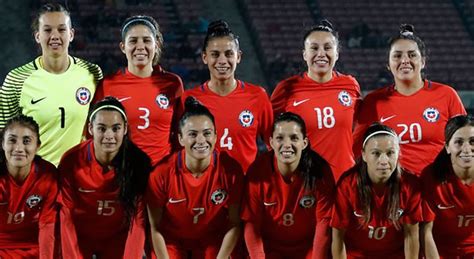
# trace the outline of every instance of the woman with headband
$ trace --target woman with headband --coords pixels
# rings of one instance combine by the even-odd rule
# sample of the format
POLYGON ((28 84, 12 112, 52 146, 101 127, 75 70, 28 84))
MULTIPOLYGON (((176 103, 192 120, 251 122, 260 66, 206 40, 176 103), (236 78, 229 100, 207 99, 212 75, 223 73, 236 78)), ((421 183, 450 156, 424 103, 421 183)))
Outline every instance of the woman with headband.
POLYGON ((145 228, 144 205, 142 199, 147 183, 148 175, 151 170, 150 161, 147 155, 132 143, 127 136, 128 128, 127 117, 123 106, 116 98, 108 97, 95 104, 89 117, 88 129, 91 139, 74 147, 64 155, 59 166, 60 176, 60 197, 59 195, 61 226, 61 237, 62 251, 64 258, 90 258, 94 255, 98 258, 141 258, 144 252, 145 228))
POLYGON ((137 15, 125 20, 121 30, 121 37, 120 48, 127 58, 127 67, 121 68, 115 75, 107 76, 97 91, 95 100, 100 100, 106 96, 115 96, 127 110, 132 141, 138 145, 151 158, 153 166, 171 151, 171 134, 177 130, 172 129, 175 106, 178 98, 183 93, 183 85, 181 80, 178 76, 163 69, 158 64, 163 48, 163 38, 157 22, 151 16, 137 15))
POLYGON ((242 213, 242 217, 245 222, 245 240, 251 258, 319 258, 324 259, 330 257, 331 233, 329 226, 334 196, 334 179, 327 162, 311 149, 306 134, 306 126, 302 118, 294 113, 287 112, 278 116, 275 120, 270 144, 273 150, 266 153, 259 157, 250 167, 247 179, 247 188, 245 192, 242 213))
POLYGON ((392 38, 389 44, 388 63, 387 67, 391 72, 394 78, 394 84, 371 92, 365 97, 357 116, 357 125, 354 132, 354 152, 357 157, 360 153, 363 134, 369 125, 377 121, 394 129, 399 137, 401 149, 400 162, 401 166, 417 175, 429 164, 433 161, 444 145, 442 133, 447 122, 452 117, 466 113, 462 103, 454 89, 446 85, 425 79, 422 72, 426 64, 427 52, 424 42, 415 34, 413 25, 403 24, 400 28, 399 34, 392 38))
POLYGON ((193 96, 208 108, 216 118, 217 142, 216 149, 227 153, 241 164, 244 174, 255 159, 258 151, 257 138, 261 137, 266 143, 271 133, 271 127, 273 119, 271 104, 265 90, 261 87, 236 79, 235 72, 241 60, 242 52, 240 48, 238 37, 224 20, 218 20, 210 23, 208 27, 202 50, 202 59, 209 69, 210 80, 184 93, 183 100, 188 96, 193 96))
POLYGON ((1 132, 0 169, 0 257, 5 259, 28 258, 50 259, 57 258, 54 254, 55 234, 54 228, 57 212, 56 206, 57 186, 57 170, 52 164, 40 158, 36 153, 41 144, 38 124, 30 116, 20 115, 7 121, 5 128, 1 132))
POLYGON ((19 114, 31 116, 37 121, 40 127, 40 136, 42 140, 42 145, 38 151, 38 155, 57 166, 62 155, 69 149, 81 141, 90 103, 96 89, 96 84, 102 77, 102 72, 98 66, 78 58, 69 56, 68 47, 75 37, 69 12, 62 5, 55 3, 49 3, 42 6, 35 18, 32 25, 35 40, 41 47, 41 56, 29 63, 13 70, 8 74, 0 91, 0 128, 4 127, 7 120, 19 114))
POLYGON ((338 34, 329 21, 323 19, 321 22, 306 32, 304 36, 303 57, 307 65, 307 71, 284 80, 277 85, 271 97, 273 108, 275 115, 285 111, 296 113, 304 119, 308 128, 308 137, 311 143, 311 148, 323 157, 330 165, 336 181, 342 173, 354 165, 352 149, 353 142, 352 138, 353 120, 354 114, 360 100, 360 88, 358 83, 352 76, 339 73, 334 68, 339 56, 339 41, 338 34))
POLYGON ((434 162, 423 171, 422 178, 424 197, 429 205, 428 209, 423 211, 424 215, 424 220, 428 222, 423 229, 425 253, 427 258, 451 258, 474 258, 474 141, 474 119, 470 116, 463 115, 451 118, 446 124, 445 133, 445 146, 434 162))
POLYGON ((419 232, 418 223, 422 220, 420 187, 416 176, 402 170, 398 164, 400 149, 397 135, 388 127, 377 123, 370 126, 365 133, 362 149, 362 158, 354 167, 343 175, 338 183, 331 225, 333 232, 332 250, 333 258, 409 258, 418 259, 419 247, 419 232))

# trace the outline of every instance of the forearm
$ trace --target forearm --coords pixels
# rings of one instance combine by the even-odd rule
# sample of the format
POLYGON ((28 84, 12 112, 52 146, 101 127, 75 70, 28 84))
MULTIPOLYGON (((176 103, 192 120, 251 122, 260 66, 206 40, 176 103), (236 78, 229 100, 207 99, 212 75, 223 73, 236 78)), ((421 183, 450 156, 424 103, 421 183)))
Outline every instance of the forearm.
POLYGON ((418 224, 414 225, 408 225, 408 224, 404 226, 405 235, 404 242, 404 246, 405 258, 408 259, 417 259, 419 255, 419 231, 418 224))
POLYGON ((347 257, 344 242, 344 232, 345 231, 334 228, 332 228, 332 245, 331 243, 332 258, 337 259, 346 259, 347 257))
POLYGON ((247 222, 245 223, 244 232, 244 236, 250 258, 254 259, 259 258, 265 258, 265 255, 263 241, 260 232, 259 228, 255 223, 251 222, 247 222))
POLYGON ((54 250, 55 238, 54 236, 55 224, 56 223, 52 222, 50 223, 42 224, 40 225, 39 234, 39 258, 42 259, 50 259, 54 258, 54 250))
POLYGON ((236 245, 241 232, 241 228, 240 223, 239 225, 235 225, 229 229, 225 235, 217 256, 217 258, 223 259, 225 258, 229 258, 233 250, 236 245))
POLYGON ((331 236, 331 229, 329 226, 329 221, 328 219, 324 219, 317 223, 315 232, 315 236, 313 242, 313 247, 312 258, 315 259, 321 259, 330 258, 331 236))
POLYGON ((164 238, 160 232, 158 231, 153 231, 152 229, 152 235, 151 233, 152 239, 153 247, 156 257, 162 259, 169 259, 169 256, 166 248, 166 244, 164 238))
POLYGON ((428 222, 430 223, 425 223, 423 224, 421 233, 422 233, 423 244, 425 257, 428 259, 438 259, 440 258, 437 250, 437 247, 432 234, 432 226, 433 222, 428 222))

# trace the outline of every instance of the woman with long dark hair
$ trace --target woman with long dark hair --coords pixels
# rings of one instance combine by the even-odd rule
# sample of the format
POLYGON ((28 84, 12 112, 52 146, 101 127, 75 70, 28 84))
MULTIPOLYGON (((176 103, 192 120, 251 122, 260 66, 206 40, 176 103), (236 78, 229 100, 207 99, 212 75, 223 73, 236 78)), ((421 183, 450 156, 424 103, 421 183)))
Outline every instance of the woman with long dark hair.
POLYGON ((343 175, 337 185, 337 191, 331 224, 333 232, 332 250, 333 258, 418 258, 419 246, 418 222, 422 220, 421 209, 421 192, 418 180, 416 176, 401 169, 398 163, 400 150, 398 137, 392 129, 386 126, 377 123, 370 126, 365 133, 362 148, 362 158, 354 167, 343 175))
POLYGON ((329 258, 330 246, 330 232, 329 223, 333 201, 335 183, 329 166, 326 161, 310 148, 309 141, 306 135, 306 127, 302 118, 294 113, 286 112, 277 117, 273 125, 273 132, 270 143, 273 150, 261 155, 249 168, 247 188, 243 205, 242 217, 245 222, 245 240, 251 258, 329 258))
POLYGON ((422 176, 424 198, 429 206, 424 214, 424 219, 427 223, 423 227, 425 254, 428 258, 450 258, 474 258, 474 208, 474 118, 468 114, 451 118, 446 124, 445 133, 445 146, 432 164, 423 171, 422 176))
POLYGON ((63 157, 59 166, 60 176, 61 232, 62 249, 64 258, 90 258, 94 255, 98 258, 140 258, 143 254, 145 234, 144 205, 142 199, 147 183, 148 175, 151 170, 150 158, 129 140, 127 118, 123 105, 116 98, 108 97, 95 104, 89 116, 88 132, 93 138, 78 145, 67 152, 63 157))
POLYGON ((36 153, 41 144, 38 124, 30 116, 20 115, 7 121, 4 128, 1 132, 0 169, 0 258, 30 258, 51 259, 55 258, 54 253, 55 238, 54 233, 54 228, 57 212, 55 204, 58 190, 57 183, 57 170, 52 164, 40 158, 36 153))
POLYGON ((179 123, 179 141, 184 149, 169 156, 161 161, 154 170, 150 177, 147 193, 147 200, 149 217, 154 250, 158 258, 228 258, 235 247, 240 234, 240 223, 239 210, 243 185, 243 174, 240 164, 224 152, 219 152, 214 149, 216 142, 216 133, 214 117, 207 108, 199 103, 192 97, 188 97, 185 102, 185 109, 179 123))

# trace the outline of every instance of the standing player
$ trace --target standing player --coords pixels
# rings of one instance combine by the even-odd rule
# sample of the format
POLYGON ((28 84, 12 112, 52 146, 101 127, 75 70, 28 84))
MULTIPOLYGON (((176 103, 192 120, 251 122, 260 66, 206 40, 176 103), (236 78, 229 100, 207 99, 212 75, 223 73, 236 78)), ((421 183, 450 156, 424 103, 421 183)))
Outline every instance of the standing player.
POLYGON ((89 140, 74 147, 64 155, 59 166, 61 186, 59 201, 61 205, 61 235, 62 251, 64 258, 90 258, 94 255, 98 258, 140 258, 143 254, 145 235, 144 204, 142 200, 142 196, 146 187, 148 175, 151 170, 150 161, 147 155, 132 143, 127 136, 127 118, 124 108, 119 101, 111 96, 95 104, 89 119, 88 129, 93 139, 89 140))
POLYGON ((97 81, 102 78, 102 72, 98 66, 68 55, 68 47, 74 36, 74 30, 71 26, 71 21, 69 13, 62 5, 49 3, 42 6, 35 19, 32 26, 36 42, 41 46, 42 55, 31 62, 13 70, 8 74, 3 85, 0 89, 0 128, 4 127, 7 120, 18 114, 25 114, 33 117, 40 126, 40 135, 43 142, 38 152, 43 158, 57 165, 61 157, 67 150, 81 141, 90 101, 94 94, 97 81))
POLYGON ((329 221, 333 204, 334 186, 334 180, 328 164, 316 153, 309 146, 309 141, 306 136, 306 127, 302 118, 295 114, 288 112, 280 115, 274 120, 273 135, 270 140, 270 144, 273 149, 260 157, 250 166, 248 177, 248 184, 243 205, 242 217, 245 221, 245 238, 248 250, 251 258, 329 258, 330 246, 330 236, 329 221))
POLYGON ((421 70, 425 68, 426 54, 425 45, 421 39, 415 35, 413 25, 400 25, 400 33, 390 41, 389 60, 388 66, 394 78, 395 84, 373 91, 365 97, 357 116, 357 125, 354 132, 354 153, 360 154, 360 147, 362 140, 362 136, 369 125, 377 121, 394 129, 400 140, 401 149, 400 164, 406 169, 418 175, 428 164, 432 162, 443 146, 443 140, 442 133, 447 121, 454 116, 466 113, 461 101, 455 90, 449 86, 423 79, 421 70))
POLYGON ((362 147, 362 158, 356 166, 343 175, 338 183, 337 191, 331 224, 333 231, 332 252, 334 258, 418 258, 419 246, 418 222, 421 221, 421 195, 418 180, 415 176, 402 170, 398 164, 400 150, 397 136, 392 129, 380 124, 373 124, 366 131, 362 147))
POLYGON ((122 68, 114 75, 105 78, 102 85, 97 90, 95 100, 100 100, 105 96, 113 96, 119 99, 127 110, 128 115, 132 141, 148 154, 154 165, 170 152, 171 128, 175 104, 177 104, 177 98, 183 93, 183 85, 181 80, 177 75, 164 71, 158 64, 163 45, 163 37, 156 22, 151 16, 131 16, 126 19, 121 29, 122 40, 120 48, 127 58, 128 64, 126 68, 122 68))
POLYGON ((303 57, 308 67, 307 72, 289 78, 279 83, 271 96, 274 114, 278 114, 284 111, 294 112, 304 119, 308 128, 308 137, 314 150, 322 156, 330 165, 336 179, 354 164, 352 149, 352 129, 354 113, 360 99, 360 88, 358 83, 352 76, 344 75, 333 70, 339 55, 339 45, 338 34, 327 20, 323 20, 318 25, 307 31, 304 37, 304 44, 303 57))
POLYGON ((422 176, 425 198, 430 208, 425 216, 425 221, 429 222, 424 226, 425 254, 428 258, 436 258, 437 254, 442 258, 474 258, 474 204, 474 119, 470 116, 461 115, 451 118, 448 122, 445 129, 445 146, 432 165, 428 166, 423 172, 422 176))
POLYGON ((243 187, 243 173, 238 163, 224 152, 220 153, 214 150, 216 139, 216 134, 213 115, 192 97, 188 97, 185 102, 185 111, 179 123, 179 143, 185 148, 160 162, 150 177, 147 193, 148 210, 154 250, 158 258, 228 258, 237 242, 240 232, 239 206, 243 187))
POLYGON ((184 93, 183 100, 188 96, 193 96, 208 108, 216 118, 217 142, 217 149, 227 152, 240 163, 245 173, 248 167, 255 159, 257 152, 256 138, 260 135, 266 143, 271 133, 271 126, 273 119, 272 109, 267 94, 263 88, 235 79, 235 69, 240 62, 242 53, 239 47, 238 37, 230 29, 225 21, 219 20, 211 23, 208 28, 202 51, 202 60, 208 67, 210 74, 210 80, 199 86, 184 93))
POLYGON ((2 149, 0 155, 0 258, 38 258, 42 259, 53 258, 54 236, 54 225, 56 214, 55 204, 57 192, 57 172, 55 166, 35 155, 41 143, 39 136, 39 127, 32 117, 20 115, 7 121, 1 136, 2 149))

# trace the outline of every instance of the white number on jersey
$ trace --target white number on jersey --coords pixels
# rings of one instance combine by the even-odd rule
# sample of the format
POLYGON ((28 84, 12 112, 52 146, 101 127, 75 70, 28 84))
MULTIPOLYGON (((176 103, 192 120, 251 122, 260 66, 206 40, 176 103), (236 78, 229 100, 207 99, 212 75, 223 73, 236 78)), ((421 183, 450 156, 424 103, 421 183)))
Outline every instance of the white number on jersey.
POLYGON ((292 213, 286 213, 282 215, 283 221, 283 225, 288 227, 294 225, 295 221, 294 223, 294 217, 292 213))
POLYGON ((413 143, 420 142, 422 139, 422 129, 420 124, 418 123, 413 123, 409 125, 405 124, 397 124, 397 128, 398 127, 403 129, 399 135, 400 144, 407 144, 411 142, 413 143), (403 140, 404 136, 408 133, 409 134, 408 138, 410 139, 408 140, 403 140))
POLYGON ((470 223, 470 222, 474 220, 474 215, 458 215, 458 226, 459 228, 464 227, 469 227, 470 223))
POLYGON ((386 227, 376 227, 376 228, 372 226, 368 226, 369 230, 369 231, 368 235, 369 239, 373 239, 380 240, 384 238, 386 234, 386 227))
POLYGON ((223 148, 227 148, 228 150, 232 150, 233 146, 232 139, 232 137, 228 137, 229 133, 229 129, 225 127, 224 132, 220 140, 220 147, 223 148))
POLYGON ((193 208, 192 210, 195 212, 197 212, 193 218, 193 224, 197 224, 199 219, 199 216, 203 214, 204 214, 205 210, 204 208, 200 207, 198 208, 193 208))
POLYGON ((98 206, 97 213, 98 215, 109 216, 113 215, 115 212, 115 208, 111 205, 116 201, 112 200, 98 200, 98 206))
POLYGON ((19 224, 23 222, 25 215, 26 214, 22 211, 14 214, 10 212, 8 212, 8 215, 7 224, 19 224))
POLYGON ((144 111, 144 115, 140 116, 139 117, 139 118, 144 120, 144 124, 142 125, 138 125, 137 128, 140 129, 145 129, 149 127, 150 121, 149 123, 149 118, 150 112, 148 108, 143 107, 139 107, 138 110, 143 111, 144 111))
POLYGON ((333 128, 335 125, 336 121, 334 115, 334 111, 332 107, 324 107, 323 109, 319 108, 313 108, 316 112, 317 117, 318 129, 327 128, 333 128))

